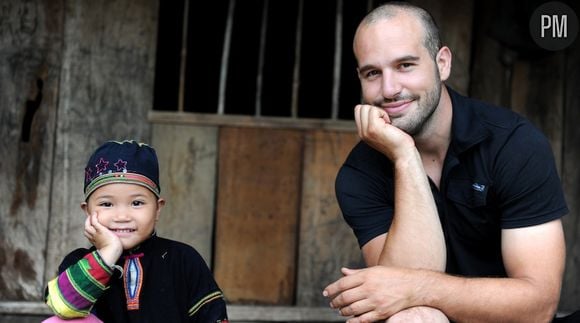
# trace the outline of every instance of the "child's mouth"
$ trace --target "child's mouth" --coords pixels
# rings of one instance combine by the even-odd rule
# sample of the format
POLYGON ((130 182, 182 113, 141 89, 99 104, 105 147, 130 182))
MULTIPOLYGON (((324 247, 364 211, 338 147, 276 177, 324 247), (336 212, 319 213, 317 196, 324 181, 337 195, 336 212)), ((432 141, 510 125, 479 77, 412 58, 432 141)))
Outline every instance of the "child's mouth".
POLYGON ((110 230, 116 233, 130 233, 136 231, 135 229, 112 229, 110 230))

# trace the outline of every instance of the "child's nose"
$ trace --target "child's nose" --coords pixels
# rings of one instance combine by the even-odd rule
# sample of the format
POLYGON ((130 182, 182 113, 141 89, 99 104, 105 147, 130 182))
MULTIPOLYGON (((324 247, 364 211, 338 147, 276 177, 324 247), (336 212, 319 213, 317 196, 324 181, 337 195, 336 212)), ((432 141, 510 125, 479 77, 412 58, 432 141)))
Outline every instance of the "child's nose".
POLYGON ((118 221, 126 221, 130 219, 130 211, 132 211, 128 208, 119 208, 115 214, 115 220, 118 221))

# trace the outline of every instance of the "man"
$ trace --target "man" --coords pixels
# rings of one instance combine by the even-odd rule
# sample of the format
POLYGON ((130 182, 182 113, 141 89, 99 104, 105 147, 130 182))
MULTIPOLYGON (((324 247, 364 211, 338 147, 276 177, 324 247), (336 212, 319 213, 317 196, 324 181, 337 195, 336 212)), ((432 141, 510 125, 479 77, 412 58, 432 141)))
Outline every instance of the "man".
POLYGON ((343 268, 343 277, 326 288, 323 294, 331 299, 330 306, 351 317, 347 322, 372 322, 386 319, 390 322, 446 322, 450 321, 481 322, 549 322, 553 318, 559 299, 565 256, 564 237, 560 218, 568 212, 549 143, 543 135, 526 120, 507 109, 499 108, 461 96, 443 84, 450 74, 452 57, 450 49, 440 45, 438 31, 430 15, 422 9, 404 3, 388 3, 374 10, 363 19, 355 34, 354 46, 364 103, 355 107, 355 120, 361 141, 352 151, 337 176, 336 185, 337 197, 345 219, 355 232, 368 268, 356 270, 343 268))

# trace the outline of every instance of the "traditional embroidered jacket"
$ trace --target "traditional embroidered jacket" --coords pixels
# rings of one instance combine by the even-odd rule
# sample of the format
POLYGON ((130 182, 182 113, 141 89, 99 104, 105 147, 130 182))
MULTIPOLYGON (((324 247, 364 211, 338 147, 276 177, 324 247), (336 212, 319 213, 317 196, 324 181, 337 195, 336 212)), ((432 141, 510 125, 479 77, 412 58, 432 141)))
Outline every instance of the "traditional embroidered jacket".
POLYGON ((226 306, 223 295, 205 262, 196 250, 190 246, 176 241, 165 239, 154 235, 138 247, 122 255, 117 263, 123 272, 109 268, 103 261, 94 247, 90 249, 77 249, 66 256, 59 267, 59 275, 48 283, 46 301, 55 314, 62 318, 70 318, 85 317, 91 312, 105 322, 227 322, 226 306))

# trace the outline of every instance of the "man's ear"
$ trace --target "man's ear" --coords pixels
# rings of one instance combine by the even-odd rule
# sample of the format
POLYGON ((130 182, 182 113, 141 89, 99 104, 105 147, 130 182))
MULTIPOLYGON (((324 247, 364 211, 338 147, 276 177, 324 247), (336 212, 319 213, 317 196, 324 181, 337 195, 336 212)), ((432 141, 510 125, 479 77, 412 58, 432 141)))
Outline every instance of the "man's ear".
POLYGON ((437 67, 439 71, 441 81, 446 81, 451 73, 452 61, 452 55, 451 51, 447 46, 443 46, 437 53, 436 61, 437 67))

